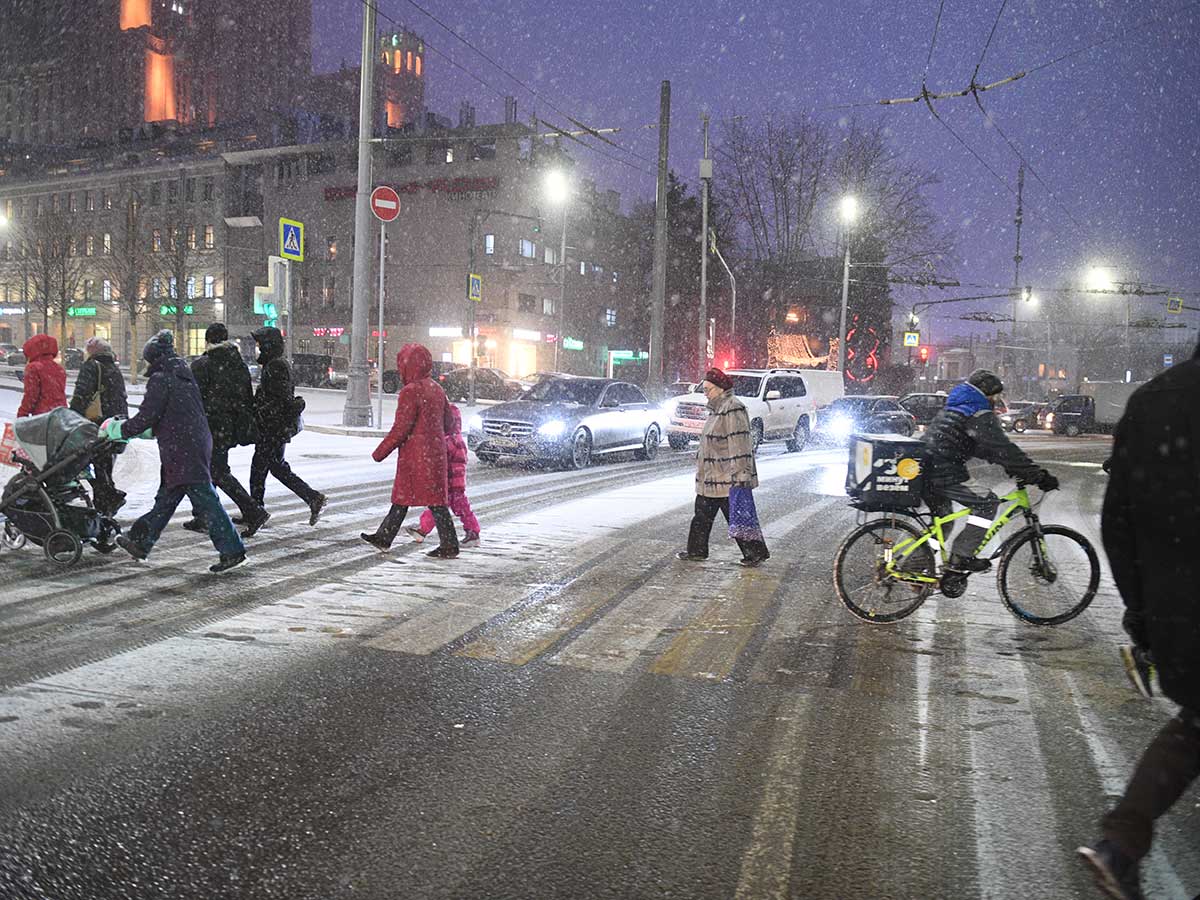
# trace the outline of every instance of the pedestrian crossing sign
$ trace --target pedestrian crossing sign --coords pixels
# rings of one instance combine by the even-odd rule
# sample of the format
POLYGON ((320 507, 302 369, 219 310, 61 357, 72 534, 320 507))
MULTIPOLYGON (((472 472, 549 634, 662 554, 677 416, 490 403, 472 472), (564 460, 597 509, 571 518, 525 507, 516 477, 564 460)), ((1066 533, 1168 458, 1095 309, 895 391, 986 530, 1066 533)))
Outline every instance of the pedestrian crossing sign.
POLYGON ((279 222, 280 228, 280 256, 285 259, 300 262, 304 262, 304 226, 302 222, 281 218, 279 222))
POLYGON ((477 274, 469 274, 468 279, 468 301, 481 302, 482 296, 482 276, 477 274))
POLYGON ((1183 311, 1183 298, 1168 298, 1167 309, 1169 313, 1178 314, 1183 311))
POLYGON ((903 343, 905 347, 917 347, 920 343, 920 332, 906 331, 903 337, 903 343))

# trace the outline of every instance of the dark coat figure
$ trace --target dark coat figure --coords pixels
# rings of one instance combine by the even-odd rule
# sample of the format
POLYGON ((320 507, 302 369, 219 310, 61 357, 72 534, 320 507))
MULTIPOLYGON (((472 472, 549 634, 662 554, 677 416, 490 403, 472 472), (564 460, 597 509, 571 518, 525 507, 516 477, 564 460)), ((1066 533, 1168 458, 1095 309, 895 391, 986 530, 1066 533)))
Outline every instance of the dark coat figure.
POLYGON ((66 370, 54 360, 59 351, 57 340, 51 335, 40 334, 30 337, 24 344, 22 350, 27 360, 23 375, 23 395, 17 414, 18 418, 46 413, 58 408, 68 406, 65 392, 66 370))
POLYGON ((391 497, 392 504, 423 507, 447 506, 449 498, 446 435, 454 433, 454 421, 451 406, 442 388, 432 380, 432 358, 429 350, 418 343, 402 347, 397 356, 397 366, 403 385, 397 397, 397 408, 391 430, 372 454, 375 461, 380 462, 397 450, 396 474, 391 497))
MULTIPOLYGON (((237 345, 229 340, 226 325, 214 322, 206 331, 206 352, 192 363, 191 369, 199 389, 213 441, 211 464, 212 482, 234 501, 246 526, 243 537, 253 536, 266 522, 269 515, 251 496, 233 474, 229 465, 229 450, 236 446, 255 443, 258 435, 253 392, 249 370, 237 345)), ((206 530, 206 525, 195 516, 184 528, 198 532, 206 530)))
MULTIPOLYGON (((70 408, 81 415, 86 415, 94 400, 99 395, 100 414, 97 422, 114 417, 127 418, 129 412, 124 378, 117 365, 111 346, 105 340, 93 337, 84 344, 87 357, 78 374, 70 408)), ((93 486, 95 507, 107 516, 114 516, 125 503, 125 493, 116 488, 113 473, 115 456, 124 450, 124 444, 115 443, 105 452, 93 455, 95 478, 93 486)))
POLYGON ((1152 657, 1162 691, 1182 707, 1143 753, 1120 803, 1102 820, 1103 840, 1078 850, 1105 889, 1114 896, 1141 897, 1137 866, 1151 849, 1155 820, 1166 813, 1200 775, 1200 555, 1196 552, 1200 539, 1200 347, 1196 356, 1154 378, 1131 397, 1116 430, 1102 515, 1102 534, 1112 573, 1126 607, 1124 625, 1134 643, 1131 672, 1145 686, 1150 678, 1141 668, 1152 657))
POLYGON ((452 408, 442 388, 432 380, 432 357, 428 349, 418 344, 407 344, 397 354, 397 368, 404 384, 397 397, 397 409, 391 430, 371 455, 379 463, 394 451, 398 451, 396 476, 393 484, 391 509, 375 533, 360 535, 364 540, 381 549, 389 548, 406 516, 410 505, 427 506, 433 514, 441 545, 428 555, 437 558, 455 558, 459 552, 458 539, 448 507, 449 498, 446 435, 453 433, 454 423, 452 408))
POLYGON ((188 495, 196 516, 207 524, 210 538, 220 554, 220 562, 209 568, 215 572, 223 571, 245 561, 244 547, 212 487, 209 464, 212 442, 198 387, 186 362, 175 355, 171 331, 160 331, 144 348, 143 357, 149 366, 145 398, 137 415, 124 422, 113 420, 105 424, 105 433, 127 440, 150 430, 157 441, 162 465, 160 485, 153 508, 134 523, 127 536, 118 537, 118 544, 137 559, 146 559, 183 497, 188 495))
POLYGON ((307 504, 310 510, 309 524, 315 526, 327 501, 325 495, 313 489, 295 473, 285 459, 286 444, 299 432, 299 415, 303 409, 303 399, 295 396, 291 368, 286 358, 283 336, 276 327, 262 327, 251 333, 259 348, 260 383, 254 397, 259 436, 251 466, 250 494, 256 504, 264 509, 266 477, 271 474, 307 504))

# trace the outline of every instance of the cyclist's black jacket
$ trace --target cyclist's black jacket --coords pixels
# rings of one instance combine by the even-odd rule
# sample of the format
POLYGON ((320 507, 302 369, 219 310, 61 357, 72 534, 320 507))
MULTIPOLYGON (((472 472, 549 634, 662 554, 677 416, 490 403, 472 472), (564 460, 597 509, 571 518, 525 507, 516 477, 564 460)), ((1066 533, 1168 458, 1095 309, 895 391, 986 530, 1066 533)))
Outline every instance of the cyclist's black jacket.
POLYGON ((946 406, 927 428, 923 439, 927 447, 925 464, 926 486, 934 490, 942 486, 964 483, 971 479, 966 464, 973 458, 979 458, 987 462, 1002 466, 1011 478, 1028 482, 1036 481, 1043 470, 1006 436, 986 397, 973 385, 961 384, 951 390, 946 406))

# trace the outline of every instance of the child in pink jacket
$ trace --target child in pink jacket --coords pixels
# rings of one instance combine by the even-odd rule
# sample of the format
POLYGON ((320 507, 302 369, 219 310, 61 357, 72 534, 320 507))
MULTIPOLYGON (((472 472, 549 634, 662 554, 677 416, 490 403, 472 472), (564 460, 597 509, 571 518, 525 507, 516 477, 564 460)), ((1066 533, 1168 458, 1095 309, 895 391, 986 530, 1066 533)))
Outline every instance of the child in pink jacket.
MULTIPOLYGON (((478 546, 480 538, 480 525, 471 508, 466 492, 466 469, 468 458, 468 451, 462 435, 462 422, 460 412, 456 406, 450 405, 455 431, 445 434, 448 468, 449 508, 463 523, 465 534, 462 547, 478 546)), ((420 543, 435 527, 434 517, 427 508, 422 514, 418 526, 405 529, 414 541, 420 543)))

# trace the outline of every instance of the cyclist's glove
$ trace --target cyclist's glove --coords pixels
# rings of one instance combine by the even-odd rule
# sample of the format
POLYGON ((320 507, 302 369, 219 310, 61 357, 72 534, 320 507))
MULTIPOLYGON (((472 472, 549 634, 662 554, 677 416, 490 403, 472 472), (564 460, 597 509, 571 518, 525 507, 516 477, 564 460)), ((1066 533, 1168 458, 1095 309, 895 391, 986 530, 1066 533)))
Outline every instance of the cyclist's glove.
POLYGON ((1058 478, 1044 469, 1035 483, 1039 489, 1045 492, 1053 491, 1058 489, 1060 485, 1058 478))

